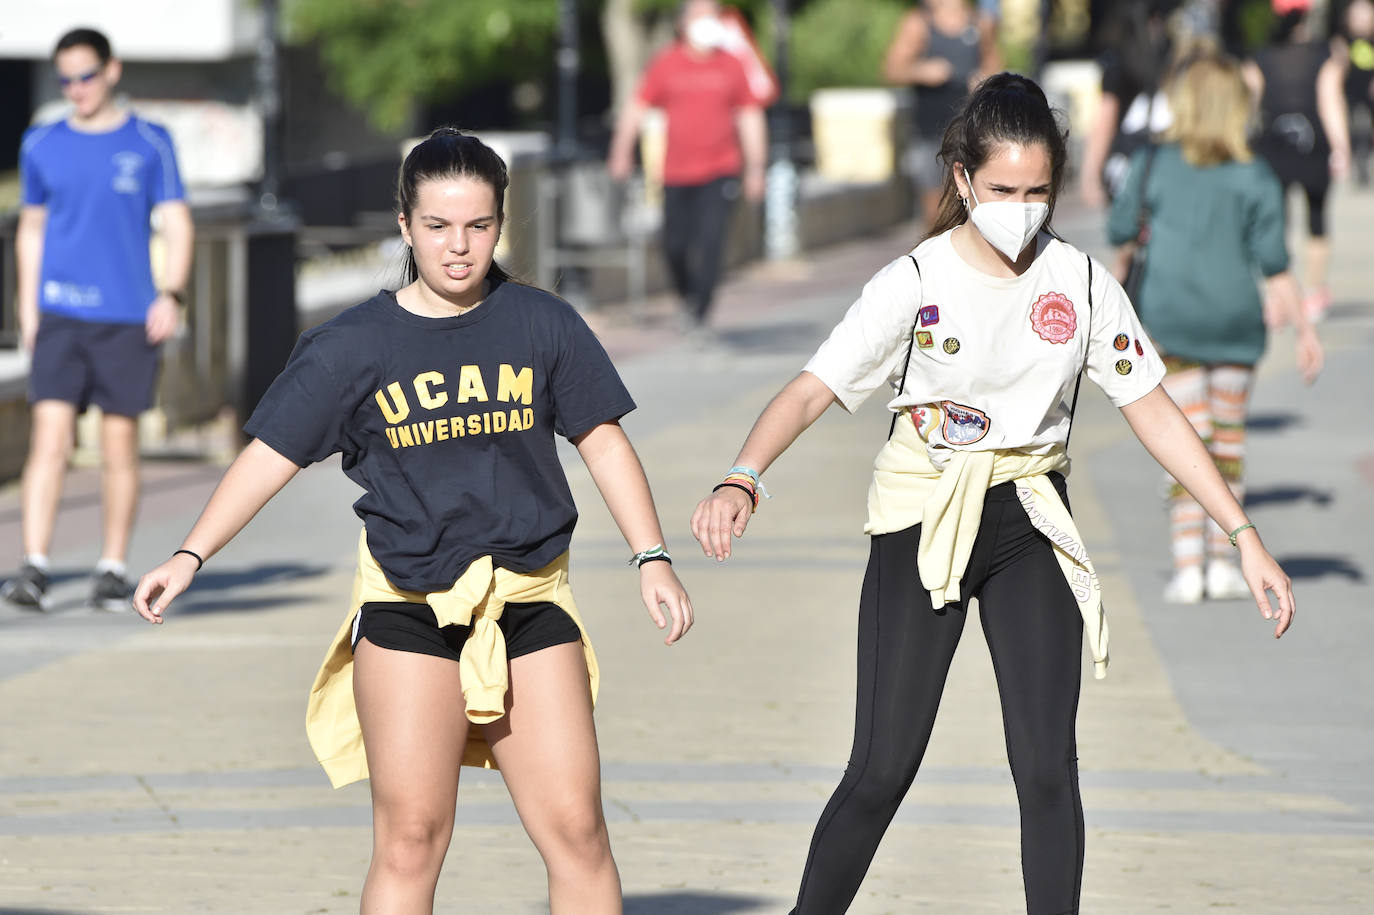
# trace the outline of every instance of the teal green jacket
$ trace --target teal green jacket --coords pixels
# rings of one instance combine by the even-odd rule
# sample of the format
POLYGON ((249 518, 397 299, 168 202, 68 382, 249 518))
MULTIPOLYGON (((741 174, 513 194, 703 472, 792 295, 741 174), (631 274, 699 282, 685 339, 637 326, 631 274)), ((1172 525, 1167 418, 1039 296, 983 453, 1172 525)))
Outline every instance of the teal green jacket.
MULTIPOLYGON (((1199 168, 1184 161, 1177 144, 1159 146, 1143 195, 1151 210, 1144 278, 1134 306, 1147 331, 1165 354, 1202 362, 1254 365, 1263 353, 1266 335, 1258 280, 1287 270, 1289 261, 1285 238, 1283 190, 1276 176, 1260 159, 1199 168)), ((1120 245, 1136 238, 1145 150, 1136 153, 1124 189, 1112 204, 1108 227, 1111 243, 1120 245)))

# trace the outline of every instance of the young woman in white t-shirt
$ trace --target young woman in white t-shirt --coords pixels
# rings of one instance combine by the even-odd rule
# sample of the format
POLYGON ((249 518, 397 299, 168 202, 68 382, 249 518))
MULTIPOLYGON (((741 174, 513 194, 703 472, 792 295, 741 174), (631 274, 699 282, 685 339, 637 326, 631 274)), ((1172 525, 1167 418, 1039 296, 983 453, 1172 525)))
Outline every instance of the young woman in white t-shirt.
POLYGON ((1120 286, 1101 265, 1057 238, 1047 228, 1065 171, 1065 135, 1038 85, 1007 72, 982 82, 945 134, 940 155, 945 174, 940 214, 925 241, 878 272, 804 370, 773 399, 754 425, 729 475, 692 515, 692 529, 707 555, 723 561, 744 531, 762 490, 757 477, 834 402, 852 412, 873 391, 890 384, 894 426, 877 459, 868 501, 871 556, 859 603, 858 712, 850 763, 816 828, 795 915, 830 915, 847 910, 923 755, 965 616, 964 598, 976 596, 1000 691, 1009 757, 1021 807, 1023 876, 1029 913, 1078 912, 1084 835, 1076 765, 1075 720, 1080 683, 1080 647, 1086 635, 1098 678, 1107 670, 1107 635, 1096 574, 1066 507, 1067 440, 1081 372, 1102 388, 1149 451, 1230 534, 1260 612, 1282 636, 1295 610, 1289 579, 1268 553, 1187 420, 1160 386, 1164 370, 1120 286))

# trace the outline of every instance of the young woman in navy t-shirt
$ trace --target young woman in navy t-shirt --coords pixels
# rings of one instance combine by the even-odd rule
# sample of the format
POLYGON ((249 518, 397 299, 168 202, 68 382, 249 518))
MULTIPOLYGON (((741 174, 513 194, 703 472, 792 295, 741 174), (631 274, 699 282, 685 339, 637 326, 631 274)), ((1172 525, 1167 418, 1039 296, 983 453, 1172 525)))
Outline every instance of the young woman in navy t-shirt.
POLYGON ((339 451, 345 473, 366 490, 354 507, 364 524, 350 606, 312 688, 306 724, 312 746, 335 786, 371 777, 375 851, 362 896, 362 912, 429 911, 452 830, 460 764, 500 766, 520 816, 548 869, 551 906, 556 910, 620 912, 621 892, 600 801, 599 760, 591 713, 598 679, 596 661, 568 586, 568 546, 577 515, 555 448, 555 432, 574 442, 634 554, 646 608, 671 645, 692 626, 692 606, 671 566, 645 474, 618 420, 635 407, 604 350, 573 308, 551 294, 509 280, 493 261, 509 176, 499 156, 475 138, 441 128, 407 155, 398 185, 399 227, 410 252, 408 286, 384 292, 308 332, 245 426, 253 439, 231 466, 180 550, 139 582, 134 607, 156 623, 206 560, 225 545, 300 468, 339 451))

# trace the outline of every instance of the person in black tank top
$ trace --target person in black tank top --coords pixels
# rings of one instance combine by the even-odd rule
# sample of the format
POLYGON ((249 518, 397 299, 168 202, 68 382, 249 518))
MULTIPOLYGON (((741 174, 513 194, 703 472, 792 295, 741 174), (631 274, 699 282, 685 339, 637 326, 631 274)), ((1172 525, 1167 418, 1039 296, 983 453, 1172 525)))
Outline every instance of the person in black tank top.
POLYGON ((1246 66, 1245 77, 1259 100, 1261 126, 1253 147, 1273 169, 1285 187, 1301 186, 1308 203, 1308 240, 1306 245, 1304 310, 1312 321, 1320 320, 1330 303, 1327 273, 1329 254, 1324 208, 1332 176, 1342 177, 1350 166, 1350 142, 1343 91, 1345 56, 1334 56, 1326 41, 1312 40, 1309 25, 1309 7, 1288 10, 1278 19, 1273 44, 1257 52, 1246 66))
POLYGON ((885 55, 883 74, 891 85, 912 87, 914 105, 914 135, 909 138, 901 157, 903 170, 911 177, 920 196, 921 216, 930 220, 938 209, 942 175, 936 157, 946 126, 962 106, 972 87, 983 77, 1002 69, 995 39, 995 19, 978 13, 966 0, 924 0, 904 15, 885 55))

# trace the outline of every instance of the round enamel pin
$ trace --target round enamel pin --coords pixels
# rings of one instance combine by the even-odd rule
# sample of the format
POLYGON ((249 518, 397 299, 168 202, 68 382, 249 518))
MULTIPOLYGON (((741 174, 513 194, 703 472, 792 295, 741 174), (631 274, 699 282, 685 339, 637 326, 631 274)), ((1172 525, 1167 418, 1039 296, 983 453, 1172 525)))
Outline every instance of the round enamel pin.
POLYGON ((1129 337, 1124 333, 1116 335, 1113 341, 1114 348, 1118 351, 1122 351, 1126 350, 1130 342, 1129 337))
POLYGON ((957 338, 950 337, 945 339, 943 343, 943 348, 946 353, 952 355, 957 353, 961 349, 961 344, 957 338))
POLYGON ((1129 359, 1120 359, 1115 364, 1115 369, 1117 373, 1124 376, 1130 374, 1133 369, 1133 365, 1129 359))

